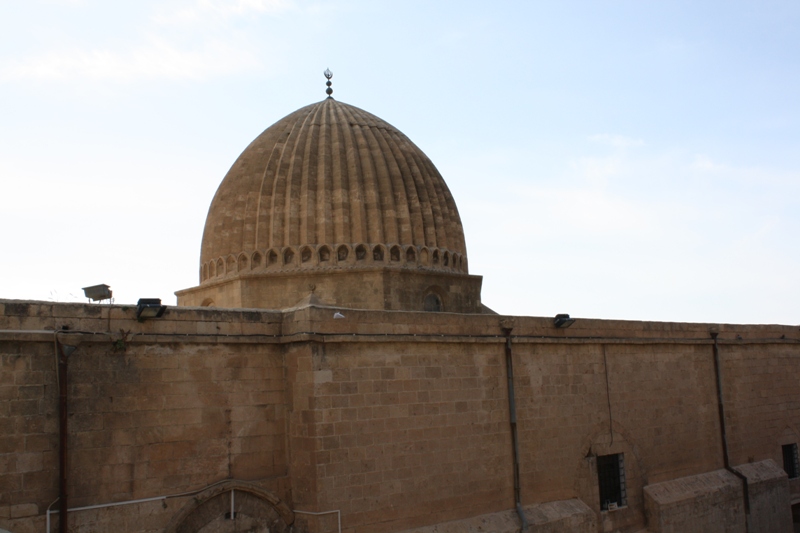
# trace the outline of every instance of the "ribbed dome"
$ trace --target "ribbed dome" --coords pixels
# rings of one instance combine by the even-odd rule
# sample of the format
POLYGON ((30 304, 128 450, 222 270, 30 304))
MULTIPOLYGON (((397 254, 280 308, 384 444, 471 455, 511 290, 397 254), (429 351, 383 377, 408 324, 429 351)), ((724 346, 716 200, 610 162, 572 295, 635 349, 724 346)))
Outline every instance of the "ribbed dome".
POLYGON ((201 254, 201 283, 242 271, 308 268, 353 268, 355 256, 378 260, 388 267, 467 272, 464 236, 456 205, 442 177, 428 157, 397 129, 375 116, 360 109, 329 98, 293 112, 264 131, 241 154, 223 180, 211 204, 205 226, 201 254))

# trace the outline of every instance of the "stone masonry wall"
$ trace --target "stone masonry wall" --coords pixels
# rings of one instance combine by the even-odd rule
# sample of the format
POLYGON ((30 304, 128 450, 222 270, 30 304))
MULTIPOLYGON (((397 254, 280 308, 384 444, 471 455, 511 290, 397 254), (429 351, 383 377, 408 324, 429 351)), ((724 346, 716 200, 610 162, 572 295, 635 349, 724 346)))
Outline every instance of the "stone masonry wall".
MULTIPOLYGON (((69 437, 69 508, 174 494, 199 489, 228 477, 258 481, 285 499, 290 491, 287 475, 285 378, 281 347, 265 336, 260 344, 242 342, 246 337, 229 338, 224 335, 275 334, 281 322, 265 323, 261 314, 251 323, 245 313, 217 315, 212 311, 186 312, 142 323, 131 318, 131 308, 5 303, 0 329, 36 329, 70 327, 59 334, 60 343, 78 345, 69 358, 69 437), (71 333, 77 331, 100 332, 94 335, 71 333)), ((43 512, 58 497, 58 391, 56 383, 53 333, 22 333, 0 339, 1 365, 0 384, 0 525, 17 533, 44 530, 43 512)), ((167 500, 160 504, 70 513, 70 523, 86 531, 161 531, 183 500, 167 500), (141 513, 137 520, 120 520, 120 516, 141 513), (103 521, 115 520, 113 529, 103 521)))
POLYGON ((800 359, 796 345, 788 344, 771 345, 757 344, 725 345, 720 347, 723 378, 727 385, 724 394, 729 421, 728 433, 731 438, 731 464, 740 464, 771 457, 779 466, 783 464, 781 444, 792 442, 800 443, 800 396, 798 392, 798 371, 800 359))
MULTIPOLYGON (((308 453, 309 480, 294 479, 298 485, 316 484, 308 508, 318 511, 340 509, 344 532, 395 531, 513 508, 512 461, 502 326, 509 326, 509 318, 495 317, 376 314, 344 310, 345 320, 332 319, 333 311, 311 308, 295 312, 293 328, 317 333, 296 354, 296 364, 305 373, 297 377, 298 390, 304 390, 303 430, 295 433, 308 453)), ((598 529, 610 531, 637 531, 647 526, 642 489, 651 484, 717 470, 723 466, 714 369, 713 345, 707 325, 580 322, 568 330, 556 330, 544 319, 516 318, 512 323, 523 504, 579 498, 598 514, 598 529), (628 504, 615 511, 601 512, 595 460, 598 455, 624 453, 628 504)), ((798 342, 779 338, 790 328, 721 327, 722 360, 746 345, 735 338, 741 333, 760 336, 762 364, 769 365, 774 349, 800 355, 798 342)), ((784 408, 800 398, 799 390, 771 406, 770 418, 796 424, 797 416, 784 408)), ((334 517, 309 522, 312 531, 335 532, 334 517)), ((776 444, 765 444, 754 452, 755 461, 771 457, 776 444)), ((769 398, 772 388, 766 380, 754 394, 769 398)), ((735 390, 736 381, 722 381, 725 391, 735 390)), ((800 359, 794 359, 794 375, 800 370, 800 359)), ((737 409, 733 404, 727 406, 729 419, 737 409)))
MULTIPOLYGON (((503 328, 511 328, 520 449, 522 505, 578 499, 596 514, 598 530, 632 532, 648 527, 642 490, 647 486, 718 470, 723 466, 710 325, 578 320, 570 329, 556 329, 548 318, 348 310, 309 306, 289 312, 170 308, 162 319, 136 322, 133 307, 0 301, 0 430, 0 526, 16 533, 44 530, 44 511, 57 496, 57 389, 55 383, 54 330, 62 343, 78 346, 70 358, 70 507, 191 492, 225 479, 250 480, 294 509, 296 532, 329 533, 337 531, 337 513, 318 516, 298 513, 340 511, 344 533, 400 531, 514 509, 513 451, 510 432, 503 328), (616 511, 600 511, 596 466, 598 455, 624 453, 628 502, 616 511)), ((788 326, 716 326, 723 374, 723 391, 733 465, 771 459, 781 466, 780 446, 791 442, 800 423, 800 392, 789 385, 800 372, 800 334, 788 326)), ((112 519, 117 531, 161 531, 188 500, 173 498, 154 503, 75 513, 71 520, 77 531, 106 531, 112 519)))

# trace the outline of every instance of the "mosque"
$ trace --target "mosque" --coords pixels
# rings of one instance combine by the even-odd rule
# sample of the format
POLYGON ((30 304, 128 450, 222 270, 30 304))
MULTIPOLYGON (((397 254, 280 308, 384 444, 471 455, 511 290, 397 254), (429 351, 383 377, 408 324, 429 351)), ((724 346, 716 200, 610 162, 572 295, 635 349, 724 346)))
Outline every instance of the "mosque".
POLYGON ((567 533, 791 532, 800 530, 800 330, 797 326, 672 323, 499 315, 481 304, 481 276, 470 273, 465 237, 454 198, 431 160, 400 131, 376 116, 333 98, 328 70, 328 98, 287 115, 260 134, 235 161, 211 202, 201 247, 198 286, 177 291, 177 308, 142 299, 138 305, 0 300, 0 532, 261 533, 567 533))

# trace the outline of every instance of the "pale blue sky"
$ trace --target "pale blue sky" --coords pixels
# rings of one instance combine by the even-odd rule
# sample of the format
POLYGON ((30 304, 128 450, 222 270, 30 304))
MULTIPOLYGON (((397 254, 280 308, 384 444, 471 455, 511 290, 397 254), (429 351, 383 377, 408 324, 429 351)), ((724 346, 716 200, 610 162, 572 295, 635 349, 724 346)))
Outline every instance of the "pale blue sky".
POLYGON ((3 229, 0 298, 82 300, 81 286, 109 283, 119 303, 135 303, 139 297, 158 297, 173 305, 174 291, 196 285, 200 240, 208 205, 222 177, 244 147, 266 127, 298 108, 324 98, 324 68, 334 70, 334 97, 378 115, 404 132, 434 161, 453 192, 465 227, 471 273, 484 275, 483 303, 503 314, 549 316, 564 312, 580 317, 709 322, 800 323, 800 31, 800 3, 793 1, 730 2, 634 1, 559 2, 202 0, 115 2, 86 0, 0 1, 0 225, 3 229))

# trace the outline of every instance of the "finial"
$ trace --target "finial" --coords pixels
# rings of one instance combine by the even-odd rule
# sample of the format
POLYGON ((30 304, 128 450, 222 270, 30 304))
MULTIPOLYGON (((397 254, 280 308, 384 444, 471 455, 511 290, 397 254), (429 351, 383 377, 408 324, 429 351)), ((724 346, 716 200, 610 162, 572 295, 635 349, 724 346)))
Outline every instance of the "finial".
POLYGON ((327 67, 323 74, 328 81, 326 83, 327 86, 326 93, 330 98, 333 92, 332 87, 331 89, 332 82, 330 81, 333 76, 333 72, 328 68, 327 67))

